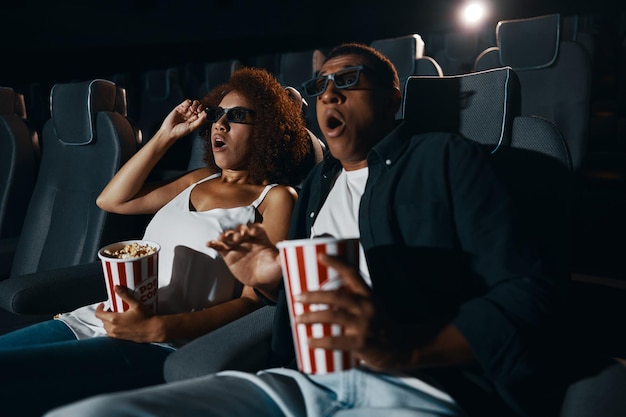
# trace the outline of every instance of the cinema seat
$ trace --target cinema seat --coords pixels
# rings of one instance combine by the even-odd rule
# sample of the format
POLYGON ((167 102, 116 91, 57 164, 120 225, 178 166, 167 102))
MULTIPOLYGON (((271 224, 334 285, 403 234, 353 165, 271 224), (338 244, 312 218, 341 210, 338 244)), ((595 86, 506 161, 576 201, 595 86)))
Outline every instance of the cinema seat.
POLYGON ((15 238, 19 235, 24 220, 24 216, 35 182, 38 166, 38 151, 35 147, 29 127, 22 114, 23 108, 18 104, 24 99, 10 87, 0 87, 0 239, 15 238))
POLYGON ((496 27, 497 46, 485 49, 476 59, 474 69, 478 71, 491 68, 510 66, 515 70, 519 77, 522 90, 522 103, 521 114, 525 116, 541 116, 551 121, 559 128, 568 144, 574 168, 579 169, 587 150, 591 80, 591 65, 589 56, 583 45, 578 42, 561 38, 561 15, 553 14, 525 19, 518 19, 499 21, 496 27))
MULTIPOLYGON (((0 308, 14 314, 52 315, 75 307, 104 299, 106 295, 100 266, 97 260, 97 250, 106 243, 135 237, 142 226, 134 223, 135 217, 110 214, 98 208, 95 203, 96 197, 121 166, 137 149, 135 132, 130 122, 119 110, 118 88, 113 82, 97 79, 78 83, 55 84, 51 92, 51 117, 44 126, 41 165, 14 256, 10 277, 0 283, 0 308), (72 281, 75 273, 80 277, 79 281, 72 281)), ((15 320, 8 316, 0 319, 0 331, 11 327, 15 320)))

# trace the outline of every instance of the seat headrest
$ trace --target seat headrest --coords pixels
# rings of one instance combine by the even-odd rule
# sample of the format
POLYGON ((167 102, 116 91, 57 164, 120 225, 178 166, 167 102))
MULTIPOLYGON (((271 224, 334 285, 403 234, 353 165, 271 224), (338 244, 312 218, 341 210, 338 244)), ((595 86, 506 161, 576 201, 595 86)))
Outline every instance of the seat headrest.
POLYGON ((501 144, 510 145, 513 118, 519 114, 521 105, 519 80, 516 73, 508 66, 484 71, 452 76, 417 76, 409 77, 405 87, 403 109, 403 118, 415 133, 433 132, 438 131, 460 133, 466 137, 481 144, 492 145, 494 150, 501 144))
POLYGON ((143 82, 143 88, 146 96, 153 100, 158 101, 166 100, 170 97, 171 91, 171 84, 176 82, 178 76, 176 68, 167 68, 165 69, 157 69, 148 71, 142 74, 143 82))
POLYGON ((464 31, 459 32, 447 32, 444 36, 444 45, 442 53, 446 60, 454 62, 469 62, 475 58, 477 51, 477 41, 474 36, 470 36, 464 31))
POLYGON ((51 100, 51 121, 58 140, 67 145, 85 145, 91 143, 95 138, 94 126, 96 114, 102 111, 114 111, 119 104, 116 100, 117 88, 112 81, 97 79, 83 82, 59 84, 53 86, 50 94, 51 100))
POLYGON ((497 43, 499 49, 501 65, 511 67, 516 70, 525 70, 545 68, 550 66, 557 60, 560 38, 560 14, 553 14, 531 18, 500 21, 497 25, 496 31, 497 43))
POLYGON ((434 58, 428 56, 424 56, 416 60, 416 71, 415 75, 441 76, 444 76, 443 71, 441 67, 434 58))
POLYGON ((0 115, 11 115, 15 114, 15 93, 13 89, 9 87, 0 87, 0 115))
POLYGON ((299 86, 304 82, 315 76, 321 67, 321 64, 324 60, 324 55, 321 50, 315 49, 296 52, 289 52, 281 54, 280 63, 279 81, 284 85, 295 85, 299 86))
POLYGON ((14 113, 23 119, 28 119, 24 94, 19 93, 15 93, 14 96, 14 113))
POLYGON ((302 109, 305 114, 308 108, 308 103, 305 98, 303 98, 300 92, 295 88, 290 86, 285 86, 285 90, 290 98, 291 99, 297 104, 301 106, 302 109))
POLYGON ((126 89, 116 85, 116 95, 114 111, 120 113, 126 117, 128 116, 127 101, 127 94, 126 89))
POLYGON ((230 60, 228 61, 223 61, 206 64, 204 70, 204 81, 208 91, 220 84, 227 82, 233 73, 242 67, 240 60, 230 60))
POLYGON ((400 79, 402 80, 411 75, 416 74, 416 60, 424 56, 424 42, 419 33, 400 37, 377 40, 373 41, 370 46, 380 52, 391 60, 396 68, 400 79))

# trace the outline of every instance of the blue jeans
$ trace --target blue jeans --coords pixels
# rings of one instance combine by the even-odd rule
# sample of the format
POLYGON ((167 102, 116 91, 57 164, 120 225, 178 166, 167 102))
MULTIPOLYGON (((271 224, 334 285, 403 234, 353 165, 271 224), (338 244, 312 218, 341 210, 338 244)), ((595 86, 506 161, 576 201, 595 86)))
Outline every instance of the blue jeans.
POLYGON ((261 372, 256 375, 233 371, 122 393, 98 396, 51 411, 44 417, 169 417, 174 416, 197 417, 286 417, 378 417, 383 416, 406 417, 425 417, 446 416, 465 417, 466 415, 454 402, 406 384, 399 378, 389 375, 374 373, 361 368, 327 375, 309 377, 294 370, 280 369, 261 372))
POLYGON ((51 408, 97 394, 146 386, 164 382, 162 374, 163 362, 172 350, 151 344, 137 343, 105 337, 77 340, 73 333, 63 322, 55 320, 40 323, 0 336, 0 414, 5 417, 16 416, 40 416, 51 408))

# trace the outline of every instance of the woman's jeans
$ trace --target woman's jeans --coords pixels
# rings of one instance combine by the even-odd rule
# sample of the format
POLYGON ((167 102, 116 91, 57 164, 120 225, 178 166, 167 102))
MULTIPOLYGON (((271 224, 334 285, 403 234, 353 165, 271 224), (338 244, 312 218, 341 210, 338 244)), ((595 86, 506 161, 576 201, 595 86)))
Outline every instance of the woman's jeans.
POLYGON ((172 350, 160 346, 144 343, 138 343, 105 337, 78 340, 68 326, 57 320, 51 320, 23 328, 0 336, 0 414, 5 417, 18 416, 40 416, 51 408, 96 394, 146 386, 164 382, 162 372, 164 360, 172 350))

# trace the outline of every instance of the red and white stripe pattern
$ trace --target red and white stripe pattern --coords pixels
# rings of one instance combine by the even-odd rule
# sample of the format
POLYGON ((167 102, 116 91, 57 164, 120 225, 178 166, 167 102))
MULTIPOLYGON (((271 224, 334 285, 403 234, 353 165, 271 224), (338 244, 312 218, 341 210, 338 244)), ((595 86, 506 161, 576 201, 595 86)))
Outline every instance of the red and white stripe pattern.
POLYGON ((101 258, 111 310, 117 312, 123 312, 129 309, 128 304, 113 291, 115 285, 120 285, 134 291, 134 296, 143 304, 148 305, 152 305, 153 310, 156 314, 156 307, 158 280, 158 252, 148 257, 136 259, 109 259, 101 258))
POLYGON ((334 269, 319 265, 317 260, 318 254, 323 253, 341 256, 353 265, 358 266, 359 247, 357 239, 341 240, 334 240, 326 238, 279 242, 281 264, 283 269, 284 279, 298 364, 298 368, 304 373, 317 374, 324 374, 356 367, 357 361, 350 352, 337 350, 313 349, 308 348, 308 338, 316 338, 333 335, 341 335, 342 331, 341 325, 317 324, 307 325, 294 323, 293 317, 301 314, 306 311, 315 311, 328 307, 324 305, 304 305, 295 301, 294 296, 304 291, 327 290, 335 289, 341 286, 340 278, 334 269))

